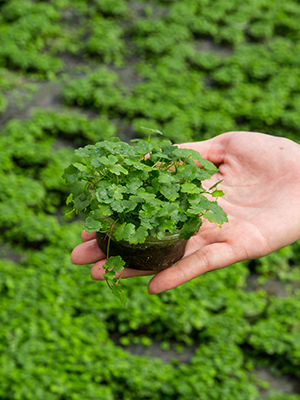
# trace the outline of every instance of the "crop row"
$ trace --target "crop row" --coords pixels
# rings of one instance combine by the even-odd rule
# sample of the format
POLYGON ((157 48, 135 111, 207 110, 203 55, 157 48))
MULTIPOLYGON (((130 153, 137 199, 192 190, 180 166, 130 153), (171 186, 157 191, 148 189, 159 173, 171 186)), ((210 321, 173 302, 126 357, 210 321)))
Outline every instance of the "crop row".
MULTIPOLYGON (((230 400, 233 394, 238 399, 259 399, 257 381, 251 371, 258 365, 271 366, 281 373, 288 373, 299 378, 300 351, 299 330, 300 306, 299 289, 294 290, 285 299, 268 296, 264 290, 245 291, 251 266, 246 262, 198 278, 177 289, 155 296, 147 296, 146 289, 148 278, 125 280, 123 286, 129 298, 128 306, 122 309, 103 283, 90 281, 88 267, 73 267, 69 260, 70 251, 78 243, 82 222, 76 218, 66 219, 64 201, 69 188, 60 179, 62 169, 72 161, 73 148, 59 147, 63 138, 67 145, 72 137, 77 143, 96 140, 115 134, 115 127, 104 117, 97 121, 97 135, 92 129, 96 122, 74 113, 57 113, 40 111, 27 121, 11 121, 1 133, 1 235, 2 249, 10 249, 13 258, 20 258, 18 263, 4 259, 1 263, 0 285, 2 329, 0 339, 1 390, 0 399, 33 399, 37 396, 47 399, 76 399, 83 398, 124 399, 143 398, 184 400, 194 398, 201 392, 205 399, 223 398, 230 400), (161 342, 165 348, 177 342, 177 349, 193 345, 197 347, 189 364, 182 364, 176 358, 167 362, 131 355, 126 352, 126 345, 131 342, 151 345, 152 339, 161 342), (114 344, 109 337, 116 333, 125 350, 114 344)), ((265 277, 279 276, 288 283, 294 282, 297 275, 294 270, 299 252, 296 244, 274 254, 272 260, 256 262, 255 267, 265 277), (285 274, 281 276, 281 262, 285 262, 285 274)), ((269 399, 281 399, 279 393, 269 399)), ((295 394, 289 400, 299 400, 295 394)))
MULTIPOLYGON (((2 44, 0 48, 0 66, 25 72, 30 76, 54 78, 55 74, 67 71, 64 61, 66 54, 75 56, 79 65, 86 62, 94 69, 97 64, 115 65, 115 73, 103 69, 68 83, 65 89, 66 104, 76 104, 82 107, 92 107, 102 112, 109 110, 112 115, 129 121, 140 135, 140 126, 149 125, 162 129, 166 135, 175 141, 186 139, 193 140, 209 137, 227 130, 235 129, 261 131, 287 136, 297 140, 298 136, 300 95, 299 88, 300 38, 298 23, 300 8, 297 2, 263 1, 242 4, 236 0, 225 6, 223 2, 196 2, 186 1, 148 5, 138 2, 112 1, 94 1, 88 8, 85 2, 55 1, 34 3, 29 0, 21 0, 16 8, 14 0, 1 6, 2 44), (136 67, 131 66, 135 74, 130 88, 124 87, 118 83, 122 69, 134 57, 138 62, 136 67), (217 47, 218 42, 228 47, 217 47)), ((4 110, 6 101, 4 96, 1 101, 4 110)))
POLYGON ((269 400, 300 400, 300 395, 267 390, 269 385, 256 377, 256 369, 265 368, 278 376, 287 374, 297 382, 300 378, 300 291, 299 287, 300 241, 261 259, 244 262, 200 277, 174 290, 153 296, 146 294, 147 277, 124 280, 122 285, 129 299, 126 309, 120 306, 103 283, 90 280, 90 266, 73 266, 70 261, 70 252, 79 242, 83 221, 80 216, 65 215, 70 209, 64 202, 71 188, 61 178, 64 168, 72 162, 75 148, 114 136, 124 138, 127 128, 134 136, 145 136, 144 126, 161 130, 174 142, 201 140, 232 129, 254 130, 289 137, 299 142, 300 80, 300 64, 299 3, 292 0, 213 1, 209 0, 133 0, 52 0, 47 1, 13 0, 0 2, 0 112, 5 112, 11 94, 18 98, 18 89, 32 95, 38 80, 57 80, 62 89, 63 112, 40 110, 26 120, 10 120, 0 132, 0 343, 0 399, 11 400, 141 399, 168 400, 260 399, 264 396, 269 400), (130 354, 126 349, 132 343, 150 347, 158 341, 163 349, 176 349, 173 359, 167 361, 130 354), (266 289, 268 282, 279 284, 282 297, 274 296, 266 289), (180 352, 188 348, 193 354, 188 364, 180 361, 180 352))

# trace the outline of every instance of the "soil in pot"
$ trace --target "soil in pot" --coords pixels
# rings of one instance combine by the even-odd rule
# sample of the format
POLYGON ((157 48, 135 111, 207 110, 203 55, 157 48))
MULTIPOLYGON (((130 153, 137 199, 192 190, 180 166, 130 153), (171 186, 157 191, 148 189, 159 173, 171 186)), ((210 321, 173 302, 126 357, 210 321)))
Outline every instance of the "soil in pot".
POLYGON ((159 271, 169 267, 181 259, 184 254, 187 241, 179 238, 179 234, 168 234, 161 240, 155 239, 149 236, 144 243, 138 244, 131 244, 126 241, 116 241, 112 235, 109 235, 109 232, 103 233, 98 231, 96 235, 98 246, 106 255, 109 242, 109 256, 115 256, 120 255, 125 262, 127 268, 142 270, 159 271))

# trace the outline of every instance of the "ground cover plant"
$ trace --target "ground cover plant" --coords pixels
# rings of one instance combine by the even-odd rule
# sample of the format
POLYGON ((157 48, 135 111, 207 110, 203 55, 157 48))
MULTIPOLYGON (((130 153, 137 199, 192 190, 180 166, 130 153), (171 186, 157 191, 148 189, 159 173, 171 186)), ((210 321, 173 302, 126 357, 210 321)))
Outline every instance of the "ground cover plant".
POLYGON ((205 190, 202 183, 219 170, 210 161, 203 159, 199 153, 191 149, 182 149, 167 140, 162 140, 155 144, 151 142, 151 129, 148 140, 136 139, 130 144, 122 141, 118 138, 113 138, 74 150, 78 160, 66 168, 63 175, 67 183, 84 182, 85 186, 80 194, 75 197, 73 191, 67 198, 67 204, 72 203, 76 213, 86 211, 86 217, 83 229, 88 232, 96 232, 98 245, 107 256, 107 261, 104 266, 105 272, 104 276, 111 290, 125 306, 126 301, 120 288, 119 281, 115 281, 115 273, 122 271, 123 267, 156 271, 169 267, 183 257, 186 243, 200 228, 205 219, 221 228, 223 222, 228 222, 227 215, 217 203, 217 198, 224 195, 223 191, 216 188, 220 181, 205 190))
POLYGON ((0 2, 0 254, 0 400, 35 399, 173 400, 208 399, 299 400, 300 326, 300 246, 297 242, 262 259, 245 262, 200 277, 174 290, 154 296, 148 296, 146 290, 148 277, 123 280, 122 285, 128 299, 127 307, 121 307, 104 284, 90 280, 90 266, 72 266, 69 257, 72 248, 79 243, 84 220, 72 214, 65 216, 72 208, 64 203, 71 190, 76 197, 82 189, 82 182, 67 186, 61 175, 69 164, 75 162, 73 149, 114 137, 127 141, 148 135, 143 126, 161 130, 172 143, 205 139, 231 129, 260 131, 290 137, 299 143, 300 61, 299 3, 294 0, 206 1, 120 0, 52 0, 48 1, 4 0, 0 2), (48 96, 44 83, 54 84, 56 96, 48 103, 41 102, 41 95, 48 96))

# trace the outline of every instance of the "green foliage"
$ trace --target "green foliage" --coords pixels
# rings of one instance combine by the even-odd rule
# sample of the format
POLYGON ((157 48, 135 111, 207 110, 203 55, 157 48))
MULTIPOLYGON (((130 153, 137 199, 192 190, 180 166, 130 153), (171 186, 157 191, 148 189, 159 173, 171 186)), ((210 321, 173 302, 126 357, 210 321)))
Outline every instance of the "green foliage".
POLYGON ((61 69, 63 64, 59 58, 52 56, 49 54, 41 52, 51 40, 60 34, 60 26, 57 22, 59 15, 57 11, 51 4, 41 3, 35 4, 29 0, 15 0, 1 6, 1 36, 2 40, 0 48, 0 65, 20 69, 26 71, 35 71, 47 76, 61 69))
MULTIPOLYGON (((71 204, 65 205, 66 196, 72 190, 76 199, 82 191, 84 182, 67 186, 61 176, 62 172, 74 159, 74 148, 114 137, 118 131, 122 138, 146 137, 149 133, 140 127, 155 127, 174 143, 206 139, 229 130, 252 130, 288 137, 300 143, 299 4, 296 0, 234 0, 227 2, 220 0, 132 0, 37 0, 0 1, 0 228, 0 400, 28 399, 179 400, 202 399, 299 400, 299 394, 285 393, 255 378, 255 370, 261 366, 267 369, 279 385, 283 376, 296 383, 299 379, 299 281, 300 245, 299 241, 264 258, 238 264, 197 278, 176 289, 154 296, 147 296, 146 287, 149 277, 122 280, 122 289, 128 300, 126 307, 122 307, 103 283, 90 280, 90 266, 73 266, 70 261, 70 252, 79 242, 83 221, 71 212, 71 204), (58 112, 39 110, 33 114, 28 100, 42 80, 56 80, 66 106, 58 112), (156 344, 167 350, 158 353, 165 361, 155 358, 156 344), (146 357, 130 354, 131 349, 150 354, 146 357), (18 113, 19 105, 25 105, 25 113, 18 113), (29 119, 8 121, 13 116, 29 119), (285 290, 275 291, 278 284, 285 290), (261 394, 257 385, 265 388, 261 394)), ((129 189, 134 193, 140 189, 138 176, 129 189)), ((98 212, 108 215, 112 209, 106 203, 98 212)), ((162 189, 168 197, 174 196, 172 186, 162 189)), ((115 205, 116 210, 131 208, 124 202, 115 205)), ((57 96, 51 110, 59 108, 61 99, 57 96)), ((109 166, 122 175, 122 170, 114 164, 109 166)), ((198 192, 196 187, 185 186, 190 190, 198 192)), ((165 208, 158 218, 164 219, 165 208)))
POLYGON ((171 49, 179 43, 191 39, 191 34, 187 28, 183 25, 174 23, 166 24, 161 20, 153 20, 148 19, 144 20, 139 20, 135 25, 135 33, 137 36, 137 44, 144 50, 152 52, 156 54, 162 54, 171 49))
POLYGON ((299 250, 299 244, 295 243, 294 245, 286 247, 258 260, 255 266, 255 271, 259 272, 260 278, 261 283, 268 278, 276 278, 282 281, 286 282, 290 281, 299 282, 300 280, 300 272, 298 266, 294 264, 298 261, 294 259, 299 250))
POLYGON ((128 7, 125 0, 96 0, 97 7, 101 12, 103 14, 106 16, 123 16, 127 14, 128 12, 128 7))
POLYGON ((90 106, 101 109, 101 111, 107 111, 118 105, 121 99, 122 93, 122 87, 118 81, 118 77, 116 73, 109 71, 106 68, 102 67, 98 70, 79 80, 70 81, 66 86, 64 90, 64 98, 67 105, 75 104, 81 106, 90 106))
POLYGON ((121 66, 123 59, 123 55, 125 52, 125 44, 121 37, 123 33, 122 29, 116 22, 103 18, 99 18, 94 20, 91 27, 92 33, 87 42, 86 48, 89 55, 93 55, 100 56, 100 59, 107 63, 113 62, 117 65, 121 66))
POLYGON ((18 91, 22 90, 25 91, 27 99, 30 97, 30 94, 35 91, 36 88, 34 84, 30 84, 26 83, 23 77, 20 77, 16 74, 3 68, 0 68, 0 113, 5 111, 8 104, 7 98, 5 94, 9 93, 16 98, 18 97, 18 91))
POLYGON ((256 349, 265 351, 268 355, 279 355, 286 354, 291 364, 297 367, 300 363, 299 357, 300 351, 299 341, 300 337, 299 312, 299 300, 287 298, 288 299, 272 299, 266 315, 266 319, 259 321, 253 328, 249 343, 256 349))
POLYGON ((74 199, 74 207, 77 212, 85 210, 89 213, 84 228, 91 233, 98 222, 98 231, 106 230, 110 219, 121 225, 115 231, 114 235, 118 240, 125 240, 131 243, 140 243, 149 235, 157 238, 157 228, 161 227, 166 224, 165 230, 171 233, 175 233, 182 230, 181 237, 187 240, 200 228, 202 216, 219 225, 227 221, 226 215, 215 201, 208 200, 205 194, 211 194, 214 198, 224 194, 221 190, 215 190, 215 184, 209 192, 203 188, 202 181, 211 177, 218 169, 207 160, 203 160, 200 154, 194 150, 182 149, 172 145, 170 141, 161 141, 156 145, 141 139, 135 140, 135 144, 131 146, 117 138, 86 146, 75 151, 78 161, 69 166, 63 175, 67 182, 71 184, 77 181, 82 181, 86 183, 85 190, 74 199), (201 169, 196 166, 196 160, 201 165, 201 169), (98 218, 103 211, 103 218, 98 218))
MULTIPOLYGON (((78 160, 65 169, 63 176, 68 184, 82 181, 86 183, 84 190, 73 199, 73 194, 67 198, 67 204, 74 201, 74 210, 78 212, 87 211, 84 229, 88 232, 98 231, 103 232, 112 232, 112 236, 118 241, 125 241, 133 244, 144 243, 148 236, 162 240, 167 233, 179 233, 179 239, 188 240, 201 227, 203 217, 221 227, 227 221, 227 215, 215 201, 208 200, 205 194, 216 198, 225 194, 221 191, 216 189, 217 184, 213 185, 208 191, 203 188, 202 181, 210 178, 217 170, 214 164, 202 158, 198 152, 190 149, 182 149, 166 140, 161 141, 156 145, 141 139, 135 139, 132 146, 116 137, 93 145, 88 145, 75 151, 78 160), (202 168, 197 167, 196 162, 200 164, 202 168)), ((122 259, 115 258, 113 263, 109 257, 108 262, 104 266, 107 272, 103 275, 114 292, 124 304, 119 287, 113 280, 115 272, 119 272, 119 265, 126 265, 122 259)))
POLYGON ((117 281, 117 283, 114 281, 116 272, 121 272, 125 264, 124 260, 119 256, 114 256, 116 257, 109 257, 109 258, 106 263, 106 271, 104 275, 103 275, 110 288, 111 289, 113 294, 120 300, 121 304, 126 305, 127 299, 122 289, 121 290, 119 286, 117 281))

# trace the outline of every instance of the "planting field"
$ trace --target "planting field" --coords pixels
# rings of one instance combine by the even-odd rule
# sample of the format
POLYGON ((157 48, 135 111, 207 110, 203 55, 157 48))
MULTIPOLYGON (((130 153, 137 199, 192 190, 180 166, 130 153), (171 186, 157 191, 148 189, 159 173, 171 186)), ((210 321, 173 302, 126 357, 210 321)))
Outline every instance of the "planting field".
POLYGON ((249 130, 287 137, 300 143, 300 2, 296 0, 128 0, 0 0, 0 400, 300 400, 300 241, 261 259, 244 262, 204 275, 168 292, 152 296, 147 295, 148 277, 123 280, 122 285, 129 299, 126 307, 121 306, 104 283, 90 279, 90 266, 73 266, 70 261, 70 252, 80 241, 83 217, 65 214, 71 209, 65 204, 70 188, 61 177, 65 168, 74 160, 74 148, 115 136, 127 141, 149 134, 142 127, 158 129, 174 143, 203 140, 230 130, 249 130))

